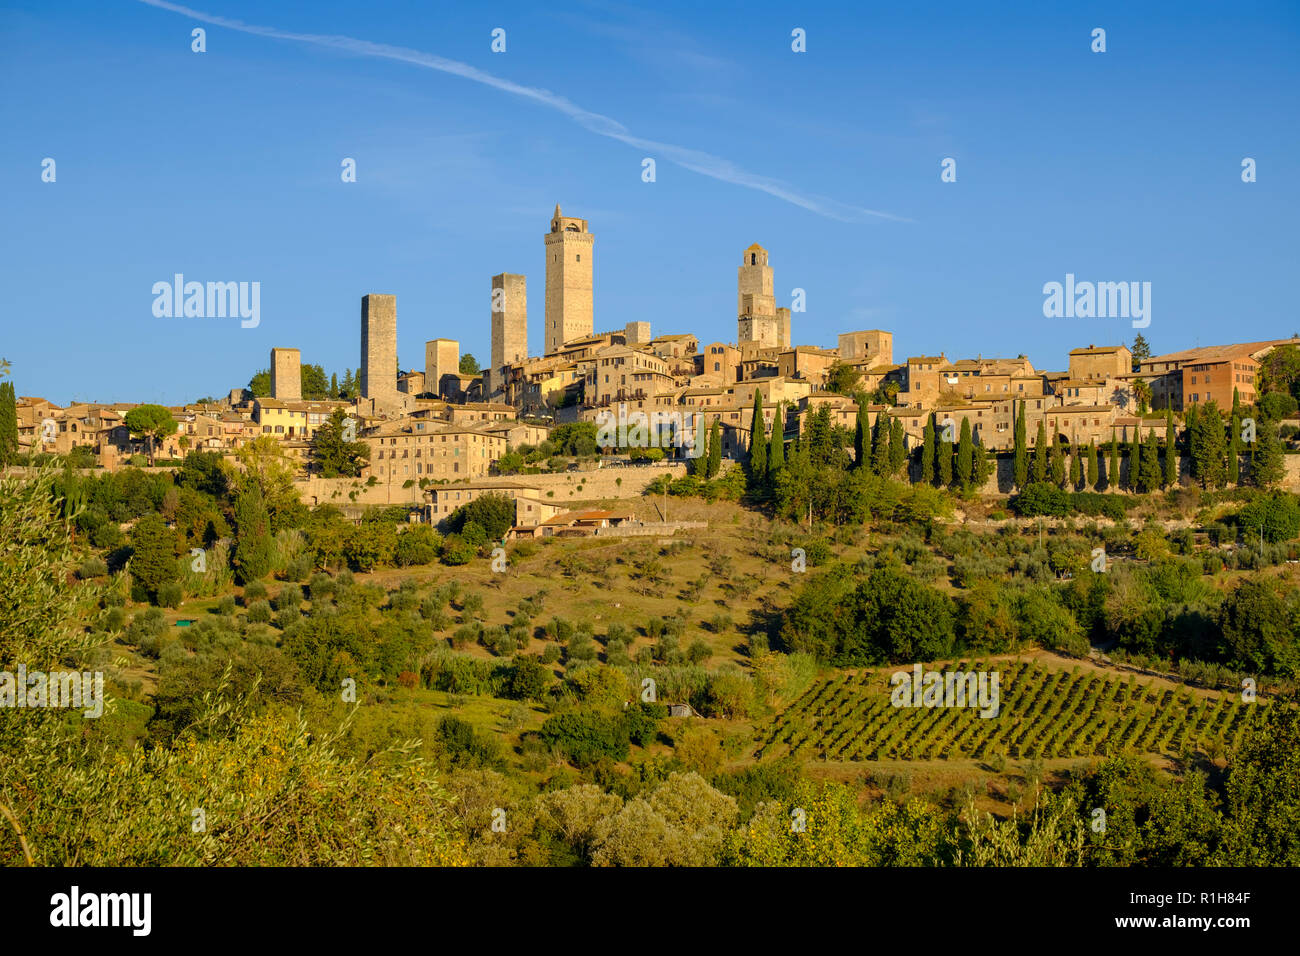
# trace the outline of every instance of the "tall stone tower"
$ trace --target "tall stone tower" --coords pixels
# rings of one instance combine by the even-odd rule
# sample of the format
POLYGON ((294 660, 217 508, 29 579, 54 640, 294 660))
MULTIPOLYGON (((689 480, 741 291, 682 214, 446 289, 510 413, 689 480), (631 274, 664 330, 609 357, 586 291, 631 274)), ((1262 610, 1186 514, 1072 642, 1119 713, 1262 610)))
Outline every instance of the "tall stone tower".
POLYGON ((738 270, 738 344, 756 343, 765 347, 779 346, 780 335, 775 303, 773 269, 768 265, 768 252, 756 243, 744 250, 742 264, 738 270))
POLYGON ((426 390, 436 396, 441 397, 441 380, 443 375, 450 373, 459 373, 459 341, 439 337, 439 339, 427 341, 425 350, 426 356, 425 366, 426 390))
POLYGON ((362 399, 372 399, 382 404, 396 404, 398 395, 396 385, 397 365, 396 311, 395 296, 387 294, 370 294, 362 297, 361 312, 361 344, 360 389, 362 399))
POLYGON ((593 304, 593 252, 594 236, 588 232, 587 220, 563 217, 557 203, 549 232, 545 237, 546 271, 544 353, 549 354, 559 349, 565 342, 592 334, 594 329, 593 304))
POLYGON ((491 367, 495 370, 528 358, 527 333, 526 279, 524 275, 503 273, 492 277, 491 350, 491 367))
POLYGON ((298 401, 302 399, 300 350, 295 348, 272 348, 270 369, 272 398, 284 401, 298 401))

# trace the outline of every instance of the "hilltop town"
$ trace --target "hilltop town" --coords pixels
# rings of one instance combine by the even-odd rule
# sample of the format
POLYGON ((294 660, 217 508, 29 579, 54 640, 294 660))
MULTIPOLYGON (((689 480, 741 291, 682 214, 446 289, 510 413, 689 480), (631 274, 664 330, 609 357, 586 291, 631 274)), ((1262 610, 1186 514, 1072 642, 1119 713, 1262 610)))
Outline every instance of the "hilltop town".
MULTIPOLYGON (((949 358, 946 352, 895 359, 892 332, 877 329, 840 332, 834 347, 795 344, 791 308, 778 305, 768 251, 756 243, 744 249, 737 271, 736 341, 703 342, 688 330, 653 335, 649 322, 633 322, 616 331, 595 331, 594 237, 587 220, 563 215, 558 203, 545 236, 544 354, 529 356, 527 276, 507 273, 491 276, 491 355, 485 367, 463 363, 459 341, 443 337, 426 341, 424 369, 399 369, 396 296, 372 293, 361 297, 360 363, 354 380, 306 396, 300 348, 273 347, 264 392, 234 387, 224 398, 170 408, 176 431, 152 436, 133 432, 125 420, 133 404, 76 403, 63 408, 38 396, 17 397, 19 452, 53 453, 110 470, 142 457, 176 461, 192 449, 231 455, 257 438, 270 437, 297 469, 302 492, 311 504, 339 497, 344 484, 322 478, 313 453, 317 433, 338 411, 367 451, 348 493, 352 502, 415 505, 436 520, 485 490, 516 498, 518 527, 540 524, 564 510, 501 463, 513 450, 540 448, 557 425, 621 418, 679 416, 718 430, 722 461, 744 462, 750 454, 755 406, 763 409, 765 441, 798 439, 814 415, 851 431, 860 423, 874 431, 881 414, 900 424, 908 457, 923 443, 927 424, 947 423, 950 442, 965 425, 974 444, 992 456, 1012 450, 1018 414, 1032 435, 1041 424, 1050 441, 1072 449, 1131 442, 1175 413, 1180 435, 1185 410, 1215 402, 1220 410, 1256 402, 1261 364, 1272 351, 1300 339, 1239 342, 1151 355, 1141 335, 1131 343, 1082 344, 1062 357, 1063 371, 1036 369, 1025 356, 949 358)), ((605 465, 621 457, 681 475, 689 450, 667 439, 658 451, 606 446, 605 465)), ((602 498, 637 497, 655 476, 602 485, 602 498)), ((987 490, 1007 490, 1009 481, 993 473, 987 490)))

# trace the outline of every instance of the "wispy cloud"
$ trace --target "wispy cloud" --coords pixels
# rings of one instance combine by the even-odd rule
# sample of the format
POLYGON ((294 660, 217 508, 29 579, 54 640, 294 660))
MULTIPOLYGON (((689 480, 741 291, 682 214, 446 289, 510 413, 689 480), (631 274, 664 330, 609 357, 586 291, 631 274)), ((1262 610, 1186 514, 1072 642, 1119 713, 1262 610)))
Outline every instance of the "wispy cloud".
POLYGON ((373 42, 340 35, 298 33, 248 23, 200 11, 163 0, 138 0, 144 4, 190 17, 197 21, 253 35, 326 47, 357 55, 394 60, 454 75, 531 101, 564 114, 590 132, 613 139, 697 173, 720 181, 760 191, 825 217, 848 222, 879 218, 897 221, 911 221, 906 218, 882 211, 858 207, 825 197, 802 192, 778 180, 751 172, 724 158, 702 151, 634 136, 625 126, 610 117, 584 109, 563 96, 542 88, 524 85, 486 72, 470 65, 414 49, 373 42))

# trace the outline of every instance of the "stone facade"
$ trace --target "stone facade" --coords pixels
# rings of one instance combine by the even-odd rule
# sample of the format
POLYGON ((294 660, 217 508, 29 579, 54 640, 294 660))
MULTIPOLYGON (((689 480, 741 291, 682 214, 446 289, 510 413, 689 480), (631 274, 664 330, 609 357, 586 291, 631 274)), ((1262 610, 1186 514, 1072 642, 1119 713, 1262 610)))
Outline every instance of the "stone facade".
POLYGON ((295 348, 272 348, 270 365, 272 398, 284 401, 298 401, 302 399, 300 350, 295 348))
POLYGON ((459 341, 450 339, 440 338, 425 342, 425 384, 427 390, 439 397, 443 375, 459 373, 459 341))
POLYGON ((892 365, 892 333, 880 330, 864 330, 855 332, 839 333, 838 338, 838 349, 840 360, 847 364, 892 365))
POLYGON ((503 273, 492 277, 491 345, 490 364, 485 373, 485 390, 490 396, 500 392, 504 381, 502 371, 507 366, 525 361, 528 356, 527 329, 526 282, 525 275, 503 273))
POLYGON ((383 402, 387 400, 397 403, 397 390, 396 386, 397 368, 396 306, 394 295, 370 294, 362 297, 361 316, 360 394, 364 398, 383 402))
POLYGON ((593 289, 593 256, 594 236, 589 232, 586 220, 562 216, 560 207, 557 203, 549 232, 544 239, 546 262, 545 315, 544 353, 548 355, 558 351, 566 342, 592 335, 594 330, 593 289))

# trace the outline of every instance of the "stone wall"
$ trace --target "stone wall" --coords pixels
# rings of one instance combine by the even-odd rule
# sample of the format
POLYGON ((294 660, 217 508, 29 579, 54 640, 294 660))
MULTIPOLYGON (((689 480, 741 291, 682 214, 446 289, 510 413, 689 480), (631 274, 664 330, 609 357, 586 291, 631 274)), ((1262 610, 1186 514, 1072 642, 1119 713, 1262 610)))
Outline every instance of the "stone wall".
MULTIPOLYGON (((665 473, 675 479, 686 475, 686 466, 681 463, 628 467, 620 467, 551 474, 504 476, 477 480, 475 484, 526 484, 539 488, 543 498, 562 507, 580 500, 636 498, 642 495, 647 485, 665 473)), ((353 503, 362 505, 427 504, 427 496, 417 483, 406 489, 399 484, 380 483, 369 487, 362 480, 347 478, 328 479, 313 477, 294 482, 306 505, 334 504, 341 507, 353 503), (349 496, 354 490, 356 494, 355 503, 349 496)))

